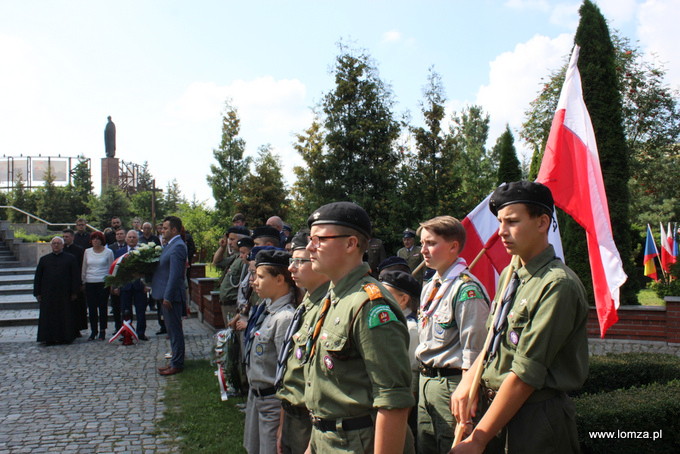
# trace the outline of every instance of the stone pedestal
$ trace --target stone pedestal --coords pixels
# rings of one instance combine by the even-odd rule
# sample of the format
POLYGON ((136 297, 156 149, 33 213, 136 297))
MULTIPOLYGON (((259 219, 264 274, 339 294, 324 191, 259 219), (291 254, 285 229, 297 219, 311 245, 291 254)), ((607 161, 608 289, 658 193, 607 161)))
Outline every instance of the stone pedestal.
POLYGON ((107 186, 111 185, 118 186, 119 184, 119 159, 114 157, 113 158, 107 157, 101 159, 101 187, 102 193, 107 186))

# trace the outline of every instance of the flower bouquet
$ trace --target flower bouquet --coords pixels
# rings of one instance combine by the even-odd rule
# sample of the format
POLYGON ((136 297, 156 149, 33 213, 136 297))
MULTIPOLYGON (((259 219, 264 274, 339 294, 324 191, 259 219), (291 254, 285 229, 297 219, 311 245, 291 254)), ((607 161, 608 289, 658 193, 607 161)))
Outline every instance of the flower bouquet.
POLYGON ((105 277, 105 285, 108 287, 120 287, 141 278, 154 272, 158 264, 162 250, 161 246, 151 242, 150 243, 142 244, 135 249, 123 255, 115 260, 112 264, 109 270, 109 275, 105 277))

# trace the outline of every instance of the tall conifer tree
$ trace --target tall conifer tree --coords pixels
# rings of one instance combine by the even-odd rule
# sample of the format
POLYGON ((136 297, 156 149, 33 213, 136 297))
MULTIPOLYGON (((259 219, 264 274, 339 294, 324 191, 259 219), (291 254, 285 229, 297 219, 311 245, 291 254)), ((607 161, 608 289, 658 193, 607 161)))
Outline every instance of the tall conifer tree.
POLYGON ((499 156, 498 173, 497 185, 521 180, 522 174, 520 163, 517 157, 516 150, 514 146, 514 138, 508 124, 506 129, 498 139, 493 153, 499 156))

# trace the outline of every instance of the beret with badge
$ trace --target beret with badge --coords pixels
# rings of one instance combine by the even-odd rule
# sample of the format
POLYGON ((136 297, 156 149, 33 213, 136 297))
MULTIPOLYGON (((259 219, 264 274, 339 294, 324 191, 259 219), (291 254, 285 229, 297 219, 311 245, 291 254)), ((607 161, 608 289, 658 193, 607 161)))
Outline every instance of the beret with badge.
POLYGON ((309 235, 306 231, 301 231, 294 236, 291 241, 291 250, 293 251, 300 250, 304 250, 309 242, 309 235))
POLYGON ((552 216, 554 209, 554 201, 550 189, 541 183, 524 181, 510 183, 499 187, 494 191, 489 200, 489 209, 496 217, 499 210, 506 206, 519 203, 536 205, 546 210, 546 213, 552 216))
POLYGON ((240 247, 244 247, 253 248, 254 246, 254 242, 252 238, 248 236, 242 238, 237 241, 237 245, 240 249, 240 247))
POLYGON ((261 226, 263 227, 258 227, 253 230, 252 238, 254 239, 264 237, 269 237, 277 239, 281 238, 280 237, 280 232, 273 227, 269 226, 261 226))
POLYGON ((249 236, 250 236, 250 232, 246 227, 240 226, 231 226, 227 231, 227 235, 231 233, 244 235, 249 236))
POLYGON ((351 202, 341 201, 343 202, 335 202, 324 205, 313 212, 309 217, 307 221, 309 227, 316 225, 330 224, 343 226, 351 228, 361 233, 369 239, 371 238, 371 223, 367 212, 360 206, 351 202))

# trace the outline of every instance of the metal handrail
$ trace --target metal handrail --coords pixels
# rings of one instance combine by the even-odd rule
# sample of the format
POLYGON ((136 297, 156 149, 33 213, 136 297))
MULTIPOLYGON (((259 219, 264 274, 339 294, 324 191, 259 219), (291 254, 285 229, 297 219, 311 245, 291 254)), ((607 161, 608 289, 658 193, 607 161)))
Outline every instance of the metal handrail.
MULTIPOLYGON (((12 209, 25 215, 26 217, 27 224, 30 224, 30 220, 31 218, 35 220, 43 223, 49 226, 67 226, 65 227, 75 226, 75 223, 71 222, 72 223, 52 223, 36 216, 23 210, 13 206, 0 205, 0 209, 12 209)), ((87 227, 94 231, 101 231, 94 227, 89 224, 86 224, 86 228, 87 227)))

